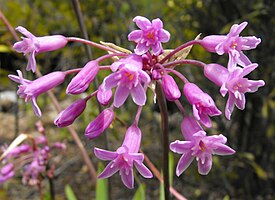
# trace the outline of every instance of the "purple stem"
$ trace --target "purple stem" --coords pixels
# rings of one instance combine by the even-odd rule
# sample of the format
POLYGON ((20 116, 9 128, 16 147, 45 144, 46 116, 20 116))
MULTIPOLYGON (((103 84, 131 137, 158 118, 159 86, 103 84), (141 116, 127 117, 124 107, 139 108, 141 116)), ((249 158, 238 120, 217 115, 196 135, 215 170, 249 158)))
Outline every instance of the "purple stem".
POLYGON ((189 82, 187 78, 179 72, 173 69, 167 68, 169 69, 164 69, 168 72, 171 72, 177 76, 179 78, 185 83, 188 83, 189 82))
POLYGON ((185 60, 181 60, 173 61, 163 64, 163 67, 167 68, 168 67, 175 66, 181 64, 190 64, 198 66, 202 68, 204 68, 204 67, 206 64, 200 61, 187 59, 183 59, 185 60))

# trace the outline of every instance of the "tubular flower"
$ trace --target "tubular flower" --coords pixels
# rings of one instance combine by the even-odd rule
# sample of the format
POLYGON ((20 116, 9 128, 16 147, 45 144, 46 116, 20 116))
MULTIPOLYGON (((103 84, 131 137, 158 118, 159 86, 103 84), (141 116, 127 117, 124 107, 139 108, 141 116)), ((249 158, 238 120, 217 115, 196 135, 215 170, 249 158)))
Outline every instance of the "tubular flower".
POLYGON ((15 175, 14 170, 14 165, 12 163, 8 163, 10 164, 6 164, 5 167, 4 165, 0 171, 0 184, 3 183, 14 176, 15 175))
POLYGON ((152 47, 153 54, 157 56, 161 54, 163 49, 161 43, 164 42, 164 43, 169 41, 170 37, 170 33, 167 31, 163 29, 163 24, 161 20, 159 18, 152 20, 152 24, 147 18, 140 16, 136 16, 133 20, 136 24, 141 30, 135 30, 131 32, 128 36, 128 40, 136 42, 137 44, 135 51, 136 54, 141 55, 147 52, 152 47))
POLYGON ((101 135, 111 124, 114 118, 114 113, 113 108, 108 108, 104 110, 86 127, 85 134, 85 136, 89 139, 93 139, 101 135))
POLYGON ((170 149, 174 152, 182 155, 177 165, 176 171, 176 175, 179 176, 186 170, 196 156, 198 163, 198 170, 201 175, 207 175, 212 167, 212 154, 223 155, 230 155, 236 152, 225 144, 227 140, 226 137, 221 134, 220 135, 206 136, 206 133, 195 120, 194 118, 190 117, 185 117, 181 125, 181 130, 184 137, 187 141, 182 141, 176 140, 170 144, 170 149))
POLYGON ((138 153, 140 146, 141 139, 142 135, 141 131, 136 125, 132 125, 127 129, 124 141, 121 147, 120 147, 114 152, 109 151, 97 148, 93 149, 95 154, 99 159, 105 160, 109 160, 111 161, 106 167, 102 173, 100 174, 98 178, 107 178, 115 174, 119 170, 122 181, 127 188, 131 189, 134 187, 134 183, 133 166, 135 166, 141 175, 146 178, 152 178, 152 174, 148 168, 143 164, 144 156, 142 153, 138 153))
POLYGON ((97 74, 99 70, 98 62, 96 61, 91 61, 87 63, 76 76, 72 79, 67 88, 66 91, 67 94, 80 94, 84 92, 89 86, 89 84, 93 81, 97 74))
POLYGON ((35 73, 36 67, 36 63, 35 56, 38 52, 39 53, 56 50, 62 48, 67 44, 67 38, 61 35, 44 36, 42 37, 37 37, 35 36, 26 29, 23 27, 19 26, 15 29, 18 31, 27 37, 28 38, 22 37, 22 41, 16 42, 13 47, 17 52, 23 53, 27 56, 28 60, 27 68, 26 69, 27 71, 31 70, 35 73))
POLYGON ((254 36, 249 36, 245 37, 239 36, 243 29, 247 26, 248 22, 244 22, 240 24, 235 24, 231 27, 230 31, 226 36, 218 35, 211 35, 204 38, 203 38, 201 43, 207 50, 211 52, 215 52, 220 55, 222 55, 225 53, 229 54, 228 70, 231 71, 237 66, 237 64, 243 67, 245 67, 251 64, 251 62, 247 56, 241 51, 246 50, 248 50, 256 48, 257 46, 261 41, 261 39, 254 36))
POLYGON ((208 94, 204 92, 196 85, 192 83, 186 83, 184 86, 184 93, 189 102, 192 104, 194 117, 198 120, 204 125, 208 128, 212 126, 211 120, 210 120, 209 116, 216 116, 221 114, 222 113, 216 106, 213 100, 208 94))
POLYGON ((102 87, 103 90, 111 90, 112 88, 117 86, 114 96, 114 106, 118 108, 124 103, 130 93, 131 93, 132 98, 135 103, 140 106, 144 105, 146 101, 146 94, 142 84, 148 85, 150 82, 150 77, 146 72, 142 70, 142 58, 136 55, 131 55, 127 57, 129 58, 123 60, 118 63, 115 62, 111 67, 112 71, 116 71, 108 76, 103 80, 102 87))
POLYGON ((246 101, 245 96, 246 92, 252 93, 257 91, 259 87, 264 86, 265 82, 262 80, 254 81, 244 77, 259 66, 255 63, 250 65, 245 68, 236 67, 233 71, 229 71, 221 65, 213 64, 206 65, 204 69, 204 73, 206 77, 215 83, 219 86, 221 86, 220 91, 223 97, 228 92, 229 96, 227 102, 225 110, 225 114, 226 118, 230 120, 231 115, 234 109, 235 104, 239 109, 244 110, 246 101))
POLYGON ((167 74, 162 77, 162 84, 164 93, 167 99, 167 100, 172 101, 174 101, 180 98, 181 94, 181 93, 177 85, 177 84, 173 78, 173 77, 167 74))
POLYGON ((54 121, 54 124, 58 126, 59 128, 62 127, 68 126, 72 124, 79 115, 83 112, 86 107, 86 100, 84 99, 78 99, 68 107, 65 110, 61 111, 54 121))
POLYGON ((25 102, 27 102, 31 100, 34 111, 34 112, 37 116, 41 117, 41 111, 36 102, 36 97, 43 93, 44 93, 60 84, 64 81, 66 74, 63 72, 57 71, 59 72, 53 72, 43 76, 33 81, 28 81, 30 80, 23 79, 21 70, 17 70, 18 76, 13 75, 9 75, 9 78, 14 81, 21 84, 17 92, 20 98, 25 98, 25 102))

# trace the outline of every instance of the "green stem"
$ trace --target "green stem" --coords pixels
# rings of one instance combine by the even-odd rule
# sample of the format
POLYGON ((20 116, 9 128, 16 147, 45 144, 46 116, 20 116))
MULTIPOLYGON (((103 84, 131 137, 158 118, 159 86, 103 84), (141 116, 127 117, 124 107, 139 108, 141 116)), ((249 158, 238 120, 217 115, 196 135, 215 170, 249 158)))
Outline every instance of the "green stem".
POLYGON ((164 189, 165 199, 168 200, 169 198, 169 190, 170 186, 169 181, 169 171, 168 167, 169 159, 168 155, 169 151, 169 145, 168 126, 168 113, 165 95, 164 94, 161 82, 158 81, 157 83, 156 92, 157 99, 160 110, 161 116, 162 139, 162 163, 163 173, 164 189))

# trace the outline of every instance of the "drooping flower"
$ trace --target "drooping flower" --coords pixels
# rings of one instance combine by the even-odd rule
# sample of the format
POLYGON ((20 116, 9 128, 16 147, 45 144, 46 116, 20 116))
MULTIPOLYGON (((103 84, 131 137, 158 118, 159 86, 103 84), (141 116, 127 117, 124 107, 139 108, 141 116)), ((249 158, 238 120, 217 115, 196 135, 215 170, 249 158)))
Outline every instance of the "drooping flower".
POLYGON ((152 174, 148 168, 143 164, 144 156, 142 153, 138 153, 140 146, 141 139, 142 135, 141 130, 134 124, 127 129, 124 141, 121 147, 120 147, 114 152, 109 151, 97 148, 93 149, 95 154, 99 159, 105 160, 109 160, 111 161, 106 167, 102 173, 100 174, 98 178, 107 178, 119 171, 122 181, 127 188, 132 189, 134 186, 134 182, 133 167, 135 166, 138 171, 143 177, 148 178, 152 178, 152 174))
POLYGON ((147 18, 140 16, 136 16, 133 20, 136 24, 141 30, 135 30, 131 32, 128 36, 128 41, 133 41, 138 44, 137 45, 135 49, 135 53, 139 55, 141 55, 147 52, 152 47, 153 54, 157 56, 161 54, 163 49, 161 43, 164 42, 164 43, 169 41, 170 37, 170 33, 167 31, 163 29, 163 24, 161 20, 159 18, 152 20, 152 24, 147 18))
POLYGON ((90 123, 89 124, 86 128, 85 132, 85 136, 89 139, 93 139, 101 135, 111 124, 114 118, 114 112, 112 107, 104 110, 90 123))
POLYGON ((249 65, 245 68, 236 67, 233 71, 229 71, 221 65, 215 64, 209 64, 204 67, 204 73, 206 77, 215 83, 219 86, 221 86, 220 91, 223 97, 228 91, 228 95, 229 94, 225 110, 225 114, 226 118, 230 120, 231 115, 234 109, 234 104, 238 108, 242 110, 245 108, 246 99, 245 98, 245 93, 249 92, 250 93, 257 92, 258 88, 265 85, 265 82, 262 80, 254 81, 244 77, 257 68, 258 64, 254 63, 254 64, 249 65))
POLYGON ((17 92, 20 98, 25 98, 25 102, 31 101, 34 112, 37 116, 41 117, 41 111, 36 102, 36 98, 41 94, 44 93, 60 84, 64 81, 66 74, 63 72, 59 71, 50 73, 39 78, 33 81, 27 80, 23 78, 21 70, 17 70, 18 76, 12 75, 7 76, 12 80, 18 83, 20 83, 19 88, 17 92))
POLYGON ((248 22, 244 22, 240 24, 235 24, 231 27, 230 31, 226 36, 220 35, 213 35, 207 36, 203 38, 201 43, 207 50, 211 52, 215 52, 220 55, 222 55, 225 53, 229 54, 228 70, 231 71, 237 66, 237 64, 243 67, 245 67, 251 64, 251 62, 247 56, 243 53, 243 50, 248 50, 256 48, 257 46, 261 41, 261 39, 254 36, 249 36, 243 37, 238 35, 242 32, 242 30, 247 26, 248 22))
POLYGON ((61 111, 54 121, 54 124, 58 126, 59 128, 62 127, 68 126, 72 124, 79 115, 83 112, 86 107, 86 99, 79 99, 74 102, 68 107, 65 110, 61 111))
POLYGON ((27 71, 32 70, 34 73, 36 69, 36 63, 35 56, 38 52, 39 53, 56 50, 62 48, 68 43, 67 38, 61 35, 55 35, 49 36, 37 37, 35 36, 26 29, 23 27, 19 26, 15 29, 18 31, 27 37, 28 38, 22 37, 22 41, 16 42, 13 47, 17 52, 23 53, 27 56, 28 60, 27 68, 26 69, 27 71))
POLYGON ((186 83, 184 86, 184 94, 189 102, 192 104, 194 117, 198 120, 204 125, 208 128, 212 126, 211 120, 210 120, 209 116, 216 116, 221 114, 222 113, 216 106, 213 100, 208 94, 204 92, 196 85, 192 83, 186 83))
POLYGON ((162 78, 162 85, 164 93, 167 99, 167 100, 172 101, 174 101, 180 98, 181 94, 181 93, 173 77, 167 74, 165 74, 162 78))
POLYGON ((146 95, 145 90, 142 85, 143 82, 147 86, 150 82, 150 77, 146 72, 142 70, 142 57, 133 54, 122 60, 115 62, 110 68, 115 72, 104 78, 102 85, 102 89, 107 91, 117 86, 114 96, 114 106, 118 108, 124 103, 127 98, 130 93, 133 100, 137 105, 142 106, 146 103, 146 95))
POLYGON ((212 167, 212 154, 223 155, 230 155, 236 152, 231 148, 226 145, 225 144, 227 140, 226 137, 221 134, 220 135, 206 136, 206 133, 195 120, 194 118, 190 117, 185 117, 181 125, 181 130, 184 137, 187 141, 182 141, 176 140, 170 144, 170 149, 174 152, 182 155, 177 165, 176 171, 176 175, 179 176, 184 172, 195 158, 197 159, 198 163, 198 170, 201 175, 207 175, 212 167))
POLYGON ((89 86, 89 84, 93 81, 97 74, 99 70, 98 62, 95 60, 91 61, 89 61, 73 79, 72 79, 67 88, 66 91, 67 94, 80 94, 84 92, 89 86))

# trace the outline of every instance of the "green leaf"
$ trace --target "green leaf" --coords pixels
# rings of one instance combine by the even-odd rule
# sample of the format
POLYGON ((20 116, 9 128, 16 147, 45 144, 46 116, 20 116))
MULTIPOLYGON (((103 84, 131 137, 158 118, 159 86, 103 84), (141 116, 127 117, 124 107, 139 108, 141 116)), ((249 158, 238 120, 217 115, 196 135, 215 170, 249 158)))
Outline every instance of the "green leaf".
POLYGON ((133 200, 145 200, 146 198, 146 188, 145 184, 140 184, 138 189, 135 193, 134 198, 133 196, 133 200))
POLYGON ((77 200, 77 199, 70 185, 67 184, 65 187, 65 194, 67 199, 70 200, 77 200))
POLYGON ((173 153, 169 152, 169 177, 170 185, 172 185, 174 173, 174 157, 173 153))
MULTIPOLYGON (((108 179, 99 179, 97 180, 96 191, 96 200, 108 200, 108 179)), ((102 163, 100 161, 98 164, 98 174, 100 174, 104 169, 104 167, 102 163)))
POLYGON ((160 200, 165 200, 164 188, 164 184, 162 183, 160 183, 160 200))

